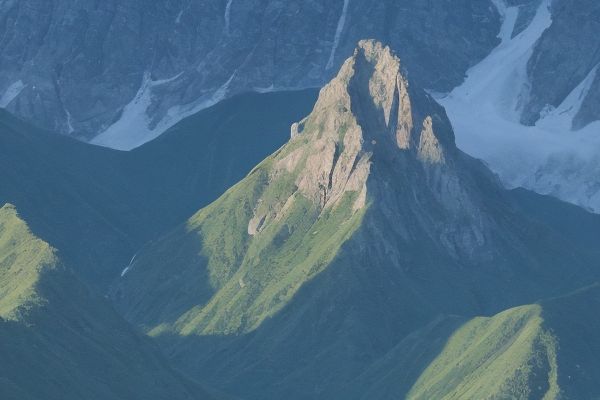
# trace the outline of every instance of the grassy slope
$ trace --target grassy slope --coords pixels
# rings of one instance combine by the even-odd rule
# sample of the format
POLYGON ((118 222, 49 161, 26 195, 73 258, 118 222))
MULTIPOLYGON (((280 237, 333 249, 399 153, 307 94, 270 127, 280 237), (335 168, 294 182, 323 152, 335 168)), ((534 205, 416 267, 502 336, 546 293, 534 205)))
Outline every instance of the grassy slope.
POLYGON ((0 198, 0 202, 15 204, 36 234, 60 250, 67 261, 78 267, 85 281, 103 290, 116 277, 143 243, 172 228, 198 209, 215 199, 287 139, 290 125, 310 111, 316 95, 314 90, 297 92, 242 95, 219 104, 181 122, 156 140, 127 154, 88 145, 30 127, 0 109, 0 198))
POLYGON ((53 269, 58 262, 53 249, 46 243, 32 236, 27 227, 17 216, 16 211, 11 204, 0 208, 0 317, 7 319, 18 319, 18 314, 23 306, 28 307, 37 305, 41 302, 35 290, 44 269, 53 269))
POLYGON ((11 205, 0 208, 0 330, 0 398, 5 399, 206 399, 214 398, 197 384, 185 379, 169 367, 150 342, 133 331, 112 309, 105 300, 89 293, 61 263, 55 250, 46 243, 33 235, 11 205))
MULTIPOLYGON (((522 280, 495 281, 494 275, 485 278, 486 270, 454 269, 442 264, 437 271, 435 262, 428 266, 423 254, 428 248, 406 249, 406 256, 419 261, 420 277, 409 276, 374 262, 379 256, 352 251, 360 246, 360 239, 351 242, 338 259, 313 281, 307 281, 286 306, 251 333, 240 337, 187 337, 183 339, 166 335, 162 339, 168 347, 175 344, 174 360, 192 373, 204 376, 219 387, 248 391, 250 398, 279 398, 284 395, 299 399, 315 396, 315 387, 320 389, 320 398, 346 398, 378 399, 401 398, 409 391, 422 372, 442 349, 437 346, 452 334, 453 329, 418 330, 402 340, 402 344, 390 349, 386 343, 403 338, 401 332, 419 327, 424 316, 433 315, 431 303, 446 301, 448 309, 457 308, 456 304, 471 295, 465 288, 469 280, 485 282, 476 294, 488 308, 498 307, 502 304, 521 304, 524 299, 535 300, 542 293, 560 293, 562 289, 572 290, 573 285, 593 281, 599 275, 592 273, 598 257, 588 270, 582 265, 596 246, 575 246, 577 235, 565 232, 562 236, 535 218, 526 222, 516 214, 512 216, 515 228, 527 229, 519 233, 532 254, 547 253, 533 262, 522 258, 514 259, 534 267, 522 280), (387 358, 385 366, 366 371, 358 380, 354 374, 360 374, 372 361, 387 358), (421 297, 417 293, 423 286, 431 289, 421 297), (339 394, 341 387, 352 387, 352 392, 339 394), (509 294, 503 297, 498 294, 499 286, 509 294), (569 275, 564 273, 565 264, 571 267, 569 275)), ((550 380, 551 365, 558 361, 550 358, 556 351, 551 333, 543 327, 539 306, 529 306, 506 313, 494 319, 476 318, 456 334, 453 347, 447 349, 445 360, 438 359, 411 394, 415 398, 485 398, 499 393, 521 399, 526 392, 535 398, 540 392, 556 393, 556 375, 550 380), (452 361, 460 358, 458 354, 466 354, 458 369, 452 361)), ((555 214, 574 212, 569 205, 551 203, 555 214)), ((594 217, 587 214, 579 216, 583 222, 594 217)), ((562 225, 557 221, 553 226, 558 230, 562 225)), ((579 346, 573 340, 568 346, 579 346)), ((507 279, 499 273, 498 279, 507 279)))
POLYGON ((440 318, 403 340, 392 350, 366 370, 349 388, 346 397, 352 399, 387 399, 396 398, 419 399, 546 399, 600 399, 600 390, 597 383, 600 378, 600 367, 597 360, 600 355, 600 316, 597 311, 600 306, 600 285, 596 284, 570 294, 507 310, 492 317, 478 317, 471 319, 455 317, 440 318))
POLYGON ((134 265, 143 265, 141 272, 134 270, 122 279, 114 294, 117 300, 135 299, 136 304, 121 304, 129 319, 143 323, 151 335, 170 334, 236 334, 253 331, 266 319, 274 316, 289 302, 299 289, 329 265, 341 246, 360 224, 364 211, 356 212, 352 206, 358 194, 350 191, 338 205, 323 210, 299 192, 295 182, 304 165, 301 161, 294 171, 281 171, 272 179, 273 165, 293 151, 304 138, 298 138, 261 163, 243 180, 228 191, 219 199, 190 218, 186 224, 157 242, 148 244, 134 265), (258 235, 248 235, 248 225, 253 215, 280 208, 286 204, 258 235), (177 292, 179 296, 165 297, 165 294, 177 292), (200 283, 200 278, 210 283, 200 283), (184 282, 184 291, 179 287, 184 282), (197 284, 188 286, 189 281, 197 284))
POLYGON ((407 399, 481 399, 485 398, 548 399, 556 399, 559 392, 557 381, 558 370, 556 357, 557 349, 556 338, 543 326, 542 309, 539 305, 520 307, 506 311, 491 318, 476 318, 469 321, 452 335, 438 357, 428 366, 407 395, 407 399))
POLYGON ((600 378, 600 368, 597 361, 600 354, 600 316, 597 311, 600 304, 600 286, 596 284, 568 295, 509 310, 490 318, 478 318, 471 320, 454 333, 441 353, 425 371, 409 393, 408 398, 421 399, 437 398, 444 399, 516 398, 547 399, 594 399, 600 397, 600 390, 597 383, 600 378))

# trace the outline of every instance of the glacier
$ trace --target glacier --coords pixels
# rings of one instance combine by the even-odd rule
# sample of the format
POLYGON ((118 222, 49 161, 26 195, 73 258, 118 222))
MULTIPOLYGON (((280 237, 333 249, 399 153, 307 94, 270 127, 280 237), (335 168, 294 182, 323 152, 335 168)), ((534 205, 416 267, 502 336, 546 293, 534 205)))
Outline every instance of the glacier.
POLYGON ((145 143, 154 139, 181 120, 217 103, 226 98, 229 86, 237 73, 237 69, 223 85, 218 88, 209 98, 199 100, 188 105, 171 107, 163 118, 154 126, 148 113, 148 109, 152 102, 153 88, 173 81, 183 75, 183 72, 171 78, 153 81, 149 73, 145 74, 141 85, 134 99, 124 107, 119 119, 90 141, 91 144, 123 151, 129 151, 145 143))
POLYGON ((521 108, 528 96, 529 84, 527 73, 527 65, 537 41, 552 22, 549 0, 542 1, 533 19, 525 30, 512 38, 512 34, 519 14, 519 7, 509 7, 499 0, 493 0, 503 19, 502 27, 498 36, 501 42, 488 56, 469 70, 463 83, 447 94, 432 93, 436 100, 445 107, 455 131, 457 145, 465 152, 486 162, 508 188, 523 187, 576 204, 596 213, 600 213, 600 121, 596 121, 577 131, 572 130, 572 122, 596 75, 598 66, 566 97, 562 104, 555 108, 547 106, 541 119, 533 126, 525 126, 520 121, 521 108))

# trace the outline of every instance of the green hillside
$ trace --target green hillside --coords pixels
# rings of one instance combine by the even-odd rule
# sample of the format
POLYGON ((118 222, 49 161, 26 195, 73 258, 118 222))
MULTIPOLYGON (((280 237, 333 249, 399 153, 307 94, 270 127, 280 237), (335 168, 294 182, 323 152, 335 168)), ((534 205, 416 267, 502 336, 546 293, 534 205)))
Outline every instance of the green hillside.
POLYGON ((600 286, 596 284, 567 295, 507 310, 494 316, 469 319, 454 317, 443 318, 400 343, 394 350, 372 365, 356 382, 348 398, 365 399, 390 399, 394 398, 447 400, 452 399, 597 399, 600 393, 597 383, 600 376, 597 360, 600 353, 600 317, 597 312, 600 301, 600 286), (412 365, 402 351, 423 354, 436 354, 432 359, 412 358, 412 365), (418 376, 408 376, 407 371, 423 369, 418 376), (449 331, 448 326, 456 327, 449 331))
POLYGON ((140 336, 121 319, 104 299, 92 295, 69 271, 59 260, 56 250, 32 234, 13 206, 7 205, 0 210, 0 399, 45 399, 208 399, 215 398, 195 383, 186 379, 169 367, 150 341, 140 336))
POLYGON ((43 300, 39 298, 36 288, 42 275, 57 268, 58 260, 53 249, 48 244, 33 236, 23 221, 17 216, 16 209, 11 205, 5 205, 0 210, 0 263, 1 267, 0 272, 0 315, 3 319, 18 320, 21 307, 33 307, 41 305, 43 300))
POLYGON ((156 140, 131 152, 119 152, 86 144, 34 128, 14 118, 4 110, 0 111, 0 203, 14 203, 37 235, 61 250, 64 258, 76 267, 86 282, 104 291, 109 283, 118 276, 142 244, 170 229, 219 196, 288 138, 290 124, 310 111, 316 94, 314 90, 265 94, 245 94, 220 103, 181 122, 156 140))
POLYGON ((506 311, 491 318, 476 318, 469 321, 452 334, 443 350, 424 371, 408 394, 407 399, 482 399, 486 398, 547 399, 557 399, 559 394, 557 357, 558 345, 556 339, 550 330, 544 328, 541 307, 534 305, 520 307, 506 311))

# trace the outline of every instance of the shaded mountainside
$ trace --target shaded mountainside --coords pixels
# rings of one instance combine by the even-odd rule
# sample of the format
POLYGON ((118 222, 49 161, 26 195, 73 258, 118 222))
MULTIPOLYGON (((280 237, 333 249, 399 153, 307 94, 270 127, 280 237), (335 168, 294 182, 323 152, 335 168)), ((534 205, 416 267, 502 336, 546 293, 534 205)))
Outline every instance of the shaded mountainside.
POLYGON ((373 399, 405 398, 410 399, 471 399, 494 398, 537 399, 593 399, 600 395, 597 383, 600 371, 596 358, 600 352, 600 317, 597 312, 600 300, 600 286, 596 284, 568 295, 507 310, 492 317, 468 319, 456 317, 440 318, 402 341, 389 353, 369 367, 349 390, 348 398, 373 399), (419 375, 409 373, 420 368, 424 369, 419 375), (405 356, 417 353, 421 358, 405 356))
POLYGON ((109 282, 119 274, 142 244, 176 225, 200 207, 215 199, 234 183, 243 177, 252 167, 286 140, 290 123, 309 112, 316 96, 315 91, 307 91, 264 94, 247 94, 228 100, 183 121, 157 140, 132 152, 120 152, 89 145, 36 129, 0 110, 0 170, 0 202, 15 204, 36 234, 60 250, 69 264, 77 267, 80 274, 87 282, 104 290, 109 282))
POLYGON ((12 205, 5 205, 0 210, 0 397, 7 400, 76 399, 210 399, 221 398, 209 393, 199 385, 172 369, 150 340, 141 336, 120 317, 106 300, 90 293, 61 262, 55 249, 33 235, 12 205))
MULTIPOLYGON (((116 283, 110 294, 125 317, 156 338, 176 365, 195 376, 204 376, 214 385, 251 398, 343 398, 338 391, 417 330, 444 314, 471 316, 496 312, 576 289, 598 278, 600 261, 594 243, 576 243, 577 233, 568 237, 558 229, 562 221, 549 225, 524 213, 525 203, 535 198, 506 192, 484 165, 456 149, 452 129, 443 109, 420 89, 405 79, 399 59, 387 48, 374 41, 361 41, 353 56, 345 62, 337 76, 322 89, 311 115, 292 126, 292 139, 211 205, 199 211, 182 226, 144 247, 125 276, 116 283)), ((409 364, 416 357, 432 360, 439 348, 433 347, 423 354, 397 353, 409 364)), ((563 203, 543 202, 556 213, 562 212, 563 203)), ((455 326, 444 323, 443 331, 451 333, 455 326)), ((416 380, 421 374, 416 368, 411 374, 416 380)))
POLYGON ((424 3, 420 0, 357 1, 353 0, 159 0, 98 1, 90 0, 7 0, 0 5, 0 106, 28 120, 57 132, 88 138, 101 134, 98 143, 127 150, 151 139, 182 118, 221 99, 250 90, 287 90, 295 88, 320 87, 331 78, 343 60, 350 55, 357 41, 366 37, 375 37, 390 43, 400 51, 406 63, 424 86, 444 92, 461 81, 465 71, 496 44, 499 16, 491 4, 477 0, 462 0, 424 3))

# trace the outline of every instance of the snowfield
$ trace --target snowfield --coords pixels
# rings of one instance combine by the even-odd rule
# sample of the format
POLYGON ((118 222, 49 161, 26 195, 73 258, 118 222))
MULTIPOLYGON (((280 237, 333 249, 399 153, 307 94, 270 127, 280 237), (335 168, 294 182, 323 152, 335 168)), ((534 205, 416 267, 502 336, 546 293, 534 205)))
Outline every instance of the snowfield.
POLYGON ((89 143, 118 150, 128 151, 140 146, 145 143, 154 139, 181 120, 215 104, 226 98, 231 81, 235 78, 236 70, 226 82, 207 99, 202 99, 187 105, 171 107, 163 118, 154 126, 148 112, 149 107, 152 103, 153 88, 173 81, 179 78, 182 73, 168 79, 153 81, 147 72, 135 98, 123 109, 120 119, 106 129, 89 143))
POLYGON ((572 120, 579 110, 599 68, 596 66, 571 94, 556 109, 548 106, 542 119, 534 126, 526 126, 520 123, 521 106, 527 98, 529 89, 526 67, 537 41, 552 22, 549 7, 551 0, 544 0, 528 28, 511 39, 519 11, 519 7, 507 7, 499 0, 493 1, 504 19, 499 36, 501 43, 481 62, 469 70, 464 83, 447 95, 433 94, 446 109, 455 131, 457 144, 462 150, 485 161, 500 177, 507 187, 525 187, 543 194, 548 194, 600 213, 600 121, 595 122, 578 131, 572 131, 572 120))

